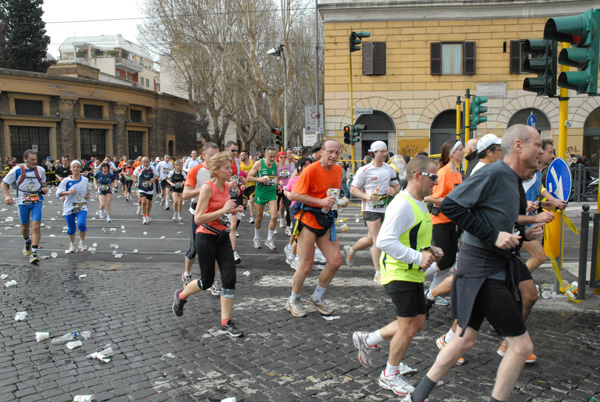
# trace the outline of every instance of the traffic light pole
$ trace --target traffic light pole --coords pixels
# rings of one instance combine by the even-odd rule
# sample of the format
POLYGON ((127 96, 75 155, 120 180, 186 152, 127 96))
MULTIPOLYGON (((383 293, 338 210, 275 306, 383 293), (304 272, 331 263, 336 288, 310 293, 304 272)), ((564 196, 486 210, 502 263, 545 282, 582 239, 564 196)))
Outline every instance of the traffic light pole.
MULTIPOLYGON (((559 95, 559 134, 558 149, 557 156, 563 159, 567 158, 566 157, 567 145, 567 132, 568 128, 565 124, 567 120, 568 116, 568 88, 561 87, 559 95)), ((561 64, 561 73, 564 72, 569 71, 569 67, 561 64)), ((562 42, 562 49, 569 48, 571 43, 566 42, 562 42)))
POLYGON ((461 100, 460 96, 457 97, 456 106, 456 128, 457 140, 459 140, 461 136, 462 129, 461 124, 462 117, 461 116, 462 112, 461 111, 461 100))
MULTIPOLYGON (((352 62, 351 51, 349 51, 349 68, 350 102, 350 125, 354 124, 354 120, 353 118, 354 114, 353 99, 353 86, 352 75, 353 77, 352 70, 352 62)), ((354 143, 351 143, 351 159, 352 169, 353 175, 356 171, 355 158, 355 154, 354 143)))
POLYGON ((465 145, 470 138, 470 89, 468 88, 466 89, 465 102, 465 145))

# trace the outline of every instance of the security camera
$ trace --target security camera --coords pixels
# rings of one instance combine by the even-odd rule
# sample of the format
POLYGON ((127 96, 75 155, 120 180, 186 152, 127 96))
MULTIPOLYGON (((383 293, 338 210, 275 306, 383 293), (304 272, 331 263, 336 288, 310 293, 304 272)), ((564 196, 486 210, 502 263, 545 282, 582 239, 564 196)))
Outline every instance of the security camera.
POLYGON ((278 50, 274 48, 271 48, 271 49, 267 51, 267 55, 273 55, 278 53, 278 50))

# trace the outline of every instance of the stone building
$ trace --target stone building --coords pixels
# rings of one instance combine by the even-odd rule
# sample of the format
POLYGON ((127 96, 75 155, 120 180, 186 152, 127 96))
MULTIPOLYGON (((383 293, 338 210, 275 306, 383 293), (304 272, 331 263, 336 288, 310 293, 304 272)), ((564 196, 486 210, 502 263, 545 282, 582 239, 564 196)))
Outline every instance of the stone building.
MULTIPOLYGON (((558 140, 559 100, 522 91, 523 79, 531 75, 521 73, 521 44, 527 39, 542 39, 547 18, 578 14, 598 6, 597 1, 573 0, 488 1, 478 0, 453 2, 436 0, 419 1, 399 0, 390 1, 370 0, 354 1, 320 0, 317 7, 324 22, 324 95, 326 135, 343 142, 343 126, 350 124, 366 124, 367 128, 356 148, 357 159, 362 157, 373 141, 384 140, 392 152, 413 155, 422 150, 437 153, 444 141, 456 135, 456 104, 458 95, 464 98, 467 87, 472 95, 487 96, 487 123, 480 124, 474 134, 476 138, 490 132, 501 136, 510 125, 518 123, 526 124, 528 117, 533 113, 543 137, 558 140), (349 65, 349 34, 353 31, 369 31, 371 37, 363 39, 362 50, 352 54, 354 108, 365 113, 350 116, 349 65)), ((597 151, 600 147, 600 98, 570 92, 567 152, 587 155, 592 164, 598 165, 597 151)), ((344 153, 350 153, 347 144, 344 153)))
POLYGON ((196 146, 196 130, 195 115, 187 100, 170 95, 124 85, 98 81, 98 69, 79 63, 59 64, 50 69, 48 74, 0 69, 0 157, 15 156, 20 162, 24 150, 31 148, 37 149, 41 158, 48 156, 56 158, 66 154, 71 158, 83 158, 127 155, 130 159, 139 156, 161 156, 167 153, 174 155, 188 155, 196 146))

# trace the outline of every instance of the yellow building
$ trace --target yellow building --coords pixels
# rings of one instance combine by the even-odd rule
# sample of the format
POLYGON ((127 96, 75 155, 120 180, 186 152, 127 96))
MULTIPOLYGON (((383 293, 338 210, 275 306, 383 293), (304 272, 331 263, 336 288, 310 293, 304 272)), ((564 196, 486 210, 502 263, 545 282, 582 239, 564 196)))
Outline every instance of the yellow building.
MULTIPOLYGON (((374 140, 386 141, 391 152, 411 156, 423 150, 432 153, 438 153, 444 141, 456 135, 456 109, 457 97, 464 99, 466 88, 473 95, 488 96, 488 122, 480 124, 473 135, 478 138, 490 132, 501 136, 508 126, 519 123, 525 124, 532 113, 543 138, 553 138, 556 148, 558 141, 559 99, 539 96, 522 90, 524 79, 530 75, 521 73, 521 45, 527 39, 542 39, 546 19, 566 15, 576 15, 598 6, 597 1, 560 1, 554 0, 517 2, 504 0, 494 1, 388 1, 366 0, 356 1, 320 0, 318 8, 324 22, 324 98, 326 138, 335 138, 344 145, 343 153, 350 154, 349 145, 343 144, 343 126, 350 124, 366 124, 367 128, 356 145, 356 158, 360 160, 374 140), (353 91, 355 115, 350 117, 349 61, 349 34, 353 31, 369 31, 371 37, 363 39, 362 51, 352 53, 353 91)), ((567 153, 584 154, 593 165, 598 166, 598 150, 600 146, 600 97, 577 95, 575 91, 569 91, 568 132, 567 153)))
POLYGON ((36 149, 41 159, 49 156, 54 159, 66 154, 72 159, 125 155, 133 159, 139 156, 188 155, 192 149, 196 149, 196 124, 194 110, 186 99, 128 86, 98 81, 99 70, 83 64, 73 63, 53 66, 47 74, 4 69, 0 69, 0 157, 15 157, 21 162, 24 149, 36 149))

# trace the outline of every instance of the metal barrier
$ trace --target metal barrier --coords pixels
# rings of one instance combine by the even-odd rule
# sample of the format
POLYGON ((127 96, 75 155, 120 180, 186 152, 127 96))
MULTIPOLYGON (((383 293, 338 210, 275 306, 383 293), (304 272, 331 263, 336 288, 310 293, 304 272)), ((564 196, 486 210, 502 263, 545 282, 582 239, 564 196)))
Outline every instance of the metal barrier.
MULTIPOLYGON (((590 206, 585 203, 582 207, 580 237, 579 269, 578 276, 578 287, 577 300, 585 300, 586 284, 587 256, 588 250, 589 228, 589 212, 590 206)), ((595 229, 596 225, 594 223, 594 241, 597 241, 597 233, 595 229)), ((592 267, 594 267, 594 258, 592 258, 592 267)), ((592 271, 590 278, 593 278, 592 271)), ((596 216, 594 221, 596 223, 596 216)))
POLYGON ((598 176, 599 168, 591 167, 586 167, 582 165, 577 165, 570 168, 573 184, 570 201, 577 202, 584 202, 597 201, 598 197, 598 185, 591 186, 590 183, 598 176))
MULTIPOLYGON (((593 226, 592 257, 590 273, 590 288, 600 288, 600 271, 597 266, 599 262, 598 259, 598 247, 600 224, 600 213, 595 213, 593 219, 593 226)), ((589 224, 589 214, 588 217, 588 221, 586 222, 583 221, 583 213, 582 216, 582 229, 585 223, 589 224)), ((584 245, 583 244, 583 238, 582 236, 580 246, 584 245)), ((581 256, 580 258, 580 276, 581 274, 581 256)), ((587 248, 587 241, 586 246, 587 248)))

